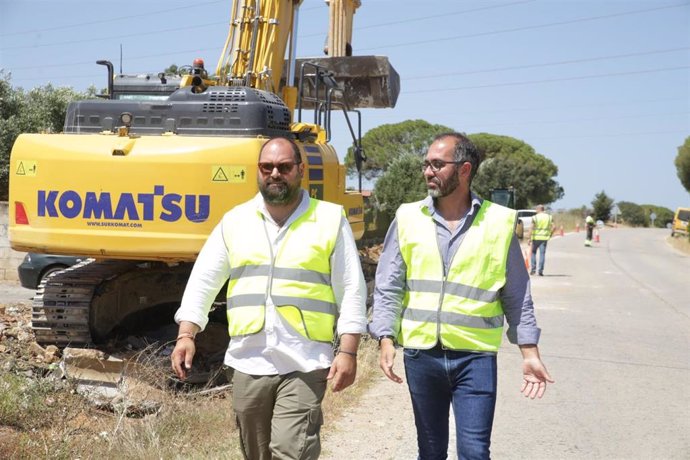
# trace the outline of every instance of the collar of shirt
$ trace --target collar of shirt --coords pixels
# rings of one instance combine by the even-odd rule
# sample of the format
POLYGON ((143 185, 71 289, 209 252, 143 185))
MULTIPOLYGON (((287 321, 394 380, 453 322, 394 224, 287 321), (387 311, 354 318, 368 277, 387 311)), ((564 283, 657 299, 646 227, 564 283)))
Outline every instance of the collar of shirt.
MULTIPOLYGON (((434 200, 431 196, 427 196, 421 203, 421 207, 423 212, 429 215, 439 224, 447 228, 447 222, 436 212, 434 200)), ((478 211, 484 201, 473 192, 470 192, 471 196, 471 206, 468 212, 462 220, 463 224, 458 226, 456 232, 465 227, 467 222, 472 223, 474 216, 478 211)))

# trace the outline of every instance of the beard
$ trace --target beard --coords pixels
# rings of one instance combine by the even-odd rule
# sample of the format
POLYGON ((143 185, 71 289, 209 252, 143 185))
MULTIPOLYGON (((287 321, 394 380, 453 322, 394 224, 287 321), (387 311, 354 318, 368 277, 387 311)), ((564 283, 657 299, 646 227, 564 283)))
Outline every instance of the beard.
POLYGON ((267 180, 259 183, 259 189, 266 203, 277 205, 283 205, 291 203, 295 200, 298 195, 300 188, 300 184, 289 184, 288 182, 281 180, 267 180))
POLYGON ((439 198, 444 197, 452 193, 460 184, 458 176, 455 171, 448 179, 446 182, 441 181, 438 177, 434 177, 427 182, 428 195, 434 198, 439 198), (430 182, 437 186, 434 188, 429 187, 430 182))

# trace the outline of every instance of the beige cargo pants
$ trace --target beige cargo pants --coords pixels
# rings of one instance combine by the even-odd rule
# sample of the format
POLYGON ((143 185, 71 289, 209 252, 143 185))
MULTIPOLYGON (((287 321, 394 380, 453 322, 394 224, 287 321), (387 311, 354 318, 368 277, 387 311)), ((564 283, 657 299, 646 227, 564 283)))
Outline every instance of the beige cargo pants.
POLYGON ((307 373, 296 372, 284 375, 262 376, 254 376, 234 371, 233 382, 233 405, 240 434, 241 446, 246 460, 268 460, 287 459, 313 460, 318 459, 321 450, 319 433, 323 420, 321 405, 326 389, 328 368, 307 373))

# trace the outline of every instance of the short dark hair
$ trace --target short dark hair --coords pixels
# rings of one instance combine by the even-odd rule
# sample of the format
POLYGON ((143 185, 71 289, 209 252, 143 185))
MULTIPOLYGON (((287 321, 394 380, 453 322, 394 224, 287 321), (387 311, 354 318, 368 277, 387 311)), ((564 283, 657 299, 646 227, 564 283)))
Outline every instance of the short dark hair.
POLYGON ((445 132, 435 136, 432 142, 433 143, 446 138, 451 138, 455 139, 454 158, 455 161, 465 161, 471 163, 470 184, 475 176, 482 159, 481 154, 477 148, 466 135, 458 132, 445 132))
POLYGON ((271 142, 279 139, 287 141, 291 145, 293 152, 295 163, 298 164, 302 163, 301 155, 299 147, 296 142, 292 139, 288 137, 280 136, 270 138, 266 143, 265 142, 262 146, 259 152, 259 159, 263 152, 264 148, 271 142))

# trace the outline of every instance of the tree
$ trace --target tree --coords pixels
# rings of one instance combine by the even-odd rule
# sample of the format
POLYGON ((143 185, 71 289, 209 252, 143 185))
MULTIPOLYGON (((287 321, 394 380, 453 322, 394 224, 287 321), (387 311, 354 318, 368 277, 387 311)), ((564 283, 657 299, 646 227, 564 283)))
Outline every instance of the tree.
POLYGON ((423 199, 427 194, 426 184, 421 173, 423 160, 422 156, 408 153, 396 157, 375 184, 374 194, 376 203, 377 211, 385 216, 388 223, 392 221, 398 207, 403 203, 417 201, 423 199))
POLYGON ((636 227, 644 227, 648 226, 648 215, 642 207, 632 202, 620 201, 617 204, 621 212, 621 219, 627 224, 636 227))
MULTIPOLYGON (((434 137, 438 134, 454 131, 450 128, 442 125, 433 125, 423 120, 407 120, 396 124, 384 124, 370 130, 362 137, 362 146, 368 161, 363 163, 362 174, 366 179, 372 179, 381 176, 397 157, 406 154, 413 154, 421 157, 425 154, 434 137)), ((349 148, 344 161, 348 169, 348 174, 356 174, 353 148, 349 148)))
POLYGON ((651 214, 654 213, 655 214, 654 225, 655 228, 665 228, 668 223, 672 222, 674 216, 674 212, 667 208, 655 205, 648 204, 640 205, 647 218, 649 225, 651 225, 651 214))
POLYGON ((9 170, 9 157, 11 148, 21 129, 18 118, 22 111, 22 99, 12 88, 10 82, 10 77, 4 73, 0 71, 0 200, 7 200, 8 196, 9 170))
POLYGON ((176 64, 172 64, 164 70, 165 75, 166 74, 175 75, 178 73, 178 67, 176 64))
POLYGON ((690 193, 690 137, 687 137, 683 145, 678 148, 678 153, 675 159, 675 165, 677 169, 677 174, 683 187, 690 193))
POLYGON ((20 88, 14 89, 11 84, 9 75, 0 72, 0 200, 8 200, 8 193, 10 152, 18 136, 22 133, 35 133, 39 132, 54 133, 61 132, 63 128, 67 105, 73 100, 93 98, 96 92, 95 87, 89 88, 86 93, 80 93, 66 87, 56 88, 49 84, 43 87, 38 87, 26 92, 20 88))
POLYGON ((595 220, 601 220, 605 222, 609 220, 614 200, 606 195, 605 191, 602 190, 601 192, 595 195, 595 199, 591 202, 593 209, 594 216, 593 216, 595 220))
POLYGON ((484 159, 473 182, 473 191, 484 198, 489 198, 491 189, 512 187, 516 188, 516 208, 531 208, 538 204, 545 204, 554 202, 563 196, 563 188, 553 179, 558 173, 558 169, 551 160, 538 153, 528 144, 522 141, 511 137, 485 133, 470 134, 469 137, 481 152, 484 159))
POLYGON ((166 75, 179 75, 181 76, 186 75, 190 75, 192 72, 192 65, 185 65, 179 66, 175 64, 171 64, 170 66, 163 70, 166 75))
MULTIPOLYGON (((491 189, 514 186, 517 191, 516 207, 523 208, 531 207, 539 203, 552 203, 563 196, 563 189, 554 179, 559 169, 547 158, 535 152, 533 148, 524 142, 510 137, 484 133, 468 135, 483 155, 485 160, 473 182, 473 190, 481 196, 488 199, 491 189)), ((424 156, 434 137, 439 134, 453 131, 453 129, 442 125, 433 125, 423 120, 408 120, 400 123, 382 125, 369 131, 362 137, 362 145, 368 160, 363 164, 362 175, 369 179, 380 177, 396 157, 406 154, 424 156)), ((352 148, 344 158, 350 174, 356 173, 352 148)))

